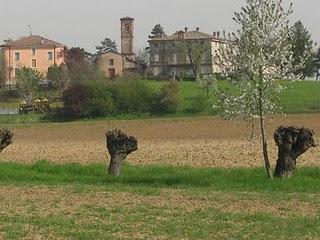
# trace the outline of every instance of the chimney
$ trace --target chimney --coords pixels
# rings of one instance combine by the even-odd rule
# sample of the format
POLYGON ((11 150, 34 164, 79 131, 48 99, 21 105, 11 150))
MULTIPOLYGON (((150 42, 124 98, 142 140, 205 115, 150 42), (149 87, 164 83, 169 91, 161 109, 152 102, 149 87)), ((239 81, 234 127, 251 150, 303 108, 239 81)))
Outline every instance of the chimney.
POLYGON ((217 38, 220 38, 220 32, 218 30, 217 34, 217 38))
POLYGON ((185 32, 183 31, 179 31, 178 34, 178 39, 180 40, 185 38, 185 32))
POLYGON ((188 27, 185 27, 185 33, 189 32, 188 31, 188 27))
POLYGON ((216 38, 216 32, 213 32, 213 38, 216 38))
POLYGON ((197 26, 196 31, 199 32, 200 28, 198 27, 197 26))

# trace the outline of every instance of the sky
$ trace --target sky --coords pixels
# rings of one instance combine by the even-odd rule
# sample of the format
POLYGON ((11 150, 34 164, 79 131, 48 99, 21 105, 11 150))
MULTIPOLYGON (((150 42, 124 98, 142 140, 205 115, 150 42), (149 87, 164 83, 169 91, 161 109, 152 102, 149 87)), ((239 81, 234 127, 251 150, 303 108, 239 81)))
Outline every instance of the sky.
MULTIPOLYGON (((129 16, 135 18, 135 36, 134 45, 137 50, 147 45, 148 35, 156 24, 161 24, 168 35, 186 27, 190 29, 200 28, 200 31, 211 33, 215 31, 224 31, 229 32, 234 31, 237 27, 232 20, 233 13, 240 10, 241 6, 245 6, 245 0, 118 0, 114 1, 106 0, 0 0, 0 41, 10 38, 16 39, 29 34, 29 29, 28 25, 30 25, 34 35, 39 35, 65 44, 69 47, 77 46, 82 47, 91 52, 95 52, 95 46, 106 37, 115 40, 120 47, 120 17, 129 16)), ((320 8, 320 0, 293 0, 294 8, 294 12, 291 17, 292 23, 297 20, 301 20, 311 33, 314 41, 320 43, 320 15, 318 12, 320 8)), ((282 0, 286 3, 290 2, 287 0, 282 0)))

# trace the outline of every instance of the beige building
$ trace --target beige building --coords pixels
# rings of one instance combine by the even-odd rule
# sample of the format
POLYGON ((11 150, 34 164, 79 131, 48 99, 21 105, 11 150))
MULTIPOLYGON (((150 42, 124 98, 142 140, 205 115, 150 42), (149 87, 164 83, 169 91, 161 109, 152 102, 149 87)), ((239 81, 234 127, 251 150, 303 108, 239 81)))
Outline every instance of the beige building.
POLYGON ((215 58, 218 48, 226 46, 226 41, 221 37, 219 32, 214 32, 213 35, 201 32, 198 27, 196 30, 188 31, 188 27, 183 31, 179 31, 170 36, 166 36, 149 40, 150 48, 150 70, 155 77, 172 78, 194 77, 193 71, 189 56, 187 55, 177 46, 180 41, 200 41, 204 44, 208 44, 208 52, 202 55, 200 74, 209 74, 221 72, 221 68, 216 64, 215 58))
POLYGON ((49 67, 55 64, 60 65, 63 61, 63 57, 61 53, 64 49, 65 45, 45 38, 40 36, 31 35, 26 37, 23 37, 15 41, 9 40, 4 44, 0 46, 2 51, 3 59, 3 63, 5 74, 5 85, 12 86, 10 85, 15 85, 15 77, 17 72, 19 68, 26 67, 34 68, 44 75, 46 75, 49 67))
POLYGON ((118 76, 122 76, 123 74, 123 67, 124 69, 123 62, 123 57, 121 54, 117 53, 113 53, 109 52, 111 53, 105 53, 100 55, 98 60, 98 64, 99 68, 105 75, 108 79, 112 79, 118 76))
POLYGON ((135 71, 136 67, 135 57, 134 50, 134 19, 129 17, 124 17, 126 18, 121 18, 121 53, 117 53, 109 52, 101 54, 98 58, 98 66, 101 71, 104 72, 107 78, 111 79, 117 76, 121 76, 127 71, 135 71))

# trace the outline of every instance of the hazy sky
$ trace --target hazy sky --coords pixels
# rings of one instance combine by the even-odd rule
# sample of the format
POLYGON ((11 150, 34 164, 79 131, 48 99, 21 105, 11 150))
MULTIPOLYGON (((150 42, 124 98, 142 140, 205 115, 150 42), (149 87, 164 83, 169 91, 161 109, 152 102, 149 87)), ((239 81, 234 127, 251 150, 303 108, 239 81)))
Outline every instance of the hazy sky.
MULTIPOLYGON (((210 33, 214 31, 224 30, 231 31, 235 29, 232 19, 234 11, 238 11, 245 2, 245 0, 118 0, 114 1, 104 0, 0 0, 0 40, 6 39, 10 37, 15 39, 28 34, 28 25, 32 26, 33 34, 40 35, 65 44, 68 46, 80 46, 90 51, 94 51, 95 47, 103 38, 108 37, 117 41, 120 46, 120 17, 129 16, 135 18, 135 49, 143 47, 147 42, 147 37, 154 25, 160 23, 164 26, 166 33, 170 34, 187 26, 191 29, 198 27, 203 31, 210 33)), ((314 40, 320 43, 320 13, 319 15, 320 4, 320 0, 293 0, 294 8, 293 20, 300 19, 310 31, 314 40)), ((290 1, 284 0, 285 3, 290 1)))

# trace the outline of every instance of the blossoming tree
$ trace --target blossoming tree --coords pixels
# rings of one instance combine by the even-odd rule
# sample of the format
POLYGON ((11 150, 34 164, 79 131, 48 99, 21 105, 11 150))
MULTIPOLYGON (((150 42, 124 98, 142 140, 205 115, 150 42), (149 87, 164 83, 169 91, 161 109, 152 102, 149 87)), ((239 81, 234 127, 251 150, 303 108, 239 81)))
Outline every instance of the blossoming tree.
POLYGON ((292 70, 291 58, 292 60, 292 54, 290 46, 287 40, 290 32, 288 16, 292 13, 292 3, 286 11, 281 0, 247 0, 247 5, 241 8, 239 13, 236 12, 233 19, 239 26, 239 30, 229 35, 228 40, 228 47, 220 48, 216 56, 217 61, 223 70, 230 78, 231 86, 229 90, 222 90, 218 92, 219 99, 218 103, 221 115, 226 118, 259 119, 262 147, 265 166, 269 178, 273 177, 268 154, 268 147, 266 135, 265 119, 269 114, 273 114, 277 109, 278 92, 282 90, 281 84, 277 80, 287 76, 292 70))

